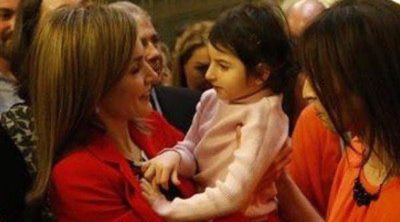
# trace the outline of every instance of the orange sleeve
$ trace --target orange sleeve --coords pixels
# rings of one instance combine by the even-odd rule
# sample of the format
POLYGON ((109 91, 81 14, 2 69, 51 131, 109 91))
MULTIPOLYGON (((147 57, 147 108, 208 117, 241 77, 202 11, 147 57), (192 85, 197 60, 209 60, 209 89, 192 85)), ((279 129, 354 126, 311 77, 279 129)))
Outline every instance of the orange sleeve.
POLYGON ((322 216, 326 214, 330 191, 330 189, 337 165, 341 156, 339 136, 330 131, 326 128, 318 117, 316 109, 313 105, 310 105, 304 109, 299 117, 294 130, 292 139, 293 151, 292 161, 289 165, 289 171, 294 181, 306 197, 322 216))
POLYGON ((320 146, 318 138, 318 132, 316 129, 313 117, 315 114, 314 107, 308 106, 301 114, 297 122, 293 133, 292 140, 293 151, 291 163, 289 165, 289 171, 294 181, 303 193, 314 206, 319 202, 320 196, 313 191, 317 190, 313 187, 317 184, 315 180, 319 178, 319 167, 320 165, 319 160, 321 155, 318 148, 320 146))

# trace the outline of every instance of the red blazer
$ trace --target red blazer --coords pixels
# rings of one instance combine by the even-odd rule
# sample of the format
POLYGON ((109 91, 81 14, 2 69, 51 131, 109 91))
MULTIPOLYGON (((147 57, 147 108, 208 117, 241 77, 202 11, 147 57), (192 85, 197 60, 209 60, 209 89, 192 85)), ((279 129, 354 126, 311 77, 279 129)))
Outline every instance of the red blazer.
MULTIPOLYGON (((52 174, 50 192, 50 198, 52 209, 55 214, 58 221, 63 222, 72 221, 76 222, 83 221, 87 222, 116 221, 150 221, 152 222, 163 221, 151 208, 142 195, 139 181, 129 164, 123 156, 117 149, 111 139, 104 134, 98 132, 93 138, 89 145, 82 146, 70 153, 56 164, 53 169, 52 174)), ((161 149, 175 145, 175 143, 183 138, 183 134, 167 123, 163 117, 156 113, 151 114, 151 121, 150 125, 155 129, 152 134, 146 135, 132 127, 131 132, 131 136, 134 142, 142 149, 143 149, 149 158, 154 157, 161 149)), ((188 181, 182 180, 183 184, 179 187, 183 195, 187 197, 191 195, 195 192, 194 186, 188 181)))

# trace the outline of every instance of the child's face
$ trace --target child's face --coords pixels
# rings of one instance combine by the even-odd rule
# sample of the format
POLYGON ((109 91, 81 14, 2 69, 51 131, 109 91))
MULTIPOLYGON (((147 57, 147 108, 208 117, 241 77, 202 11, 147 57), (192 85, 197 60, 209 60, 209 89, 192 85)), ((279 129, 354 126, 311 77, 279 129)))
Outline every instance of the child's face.
POLYGON ((234 55, 227 50, 221 51, 217 49, 210 43, 208 45, 208 49, 210 57, 210 65, 205 76, 207 80, 208 80, 216 91, 219 98, 224 100, 233 101, 245 97, 254 93, 261 89, 263 86, 263 84, 257 84, 255 78, 247 77, 246 72, 246 68, 239 58, 234 55))

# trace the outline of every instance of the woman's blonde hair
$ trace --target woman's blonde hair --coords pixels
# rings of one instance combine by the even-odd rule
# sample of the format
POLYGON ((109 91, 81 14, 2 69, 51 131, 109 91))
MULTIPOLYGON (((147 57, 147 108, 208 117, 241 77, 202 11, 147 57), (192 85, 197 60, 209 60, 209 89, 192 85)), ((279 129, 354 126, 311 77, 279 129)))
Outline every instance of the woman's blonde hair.
POLYGON ((109 6, 113 8, 125 11, 127 13, 132 16, 132 15, 136 18, 134 19, 143 18, 150 20, 151 20, 151 18, 149 14, 147 12, 137 5, 129 1, 115 1, 117 2, 110 3, 109 6))
POLYGON ((38 163, 38 173, 32 189, 27 198, 28 202, 40 200, 47 188, 53 163, 61 155, 66 153, 72 144, 82 143, 82 139, 90 135, 84 135, 95 116, 95 108, 100 99, 120 80, 127 71, 132 58, 137 36, 136 24, 133 18, 120 11, 106 6, 94 5, 75 7, 64 7, 48 14, 44 20, 35 37, 28 58, 29 63, 28 70, 32 78, 30 84, 30 91, 35 124, 35 131, 37 135, 38 163))
POLYGON ((173 58, 174 64, 173 64, 174 82, 176 84, 183 87, 187 87, 185 74, 184 67, 185 65, 192 55, 195 49, 199 48, 206 45, 208 41, 208 36, 214 23, 215 22, 209 21, 202 21, 186 26, 182 33, 178 35, 174 48, 173 53, 173 58))

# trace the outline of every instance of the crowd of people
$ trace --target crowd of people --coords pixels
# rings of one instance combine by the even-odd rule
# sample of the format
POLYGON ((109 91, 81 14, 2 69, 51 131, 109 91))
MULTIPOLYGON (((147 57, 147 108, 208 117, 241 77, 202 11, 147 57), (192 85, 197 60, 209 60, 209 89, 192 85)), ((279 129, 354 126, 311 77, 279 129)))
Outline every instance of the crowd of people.
POLYGON ((400 4, 390 0, 340 0, 328 7, 317 0, 298 0, 284 10, 274 1, 240 4, 223 12, 213 21, 202 21, 182 27, 172 51, 161 40, 148 13, 136 4, 126 1, 107 2, 100 0, 2 0, 0 4, 0 174, 3 178, 0 187, 0 221, 219 221, 269 221, 390 222, 400 221, 400 208, 397 204, 400 194, 400 33, 400 4))

